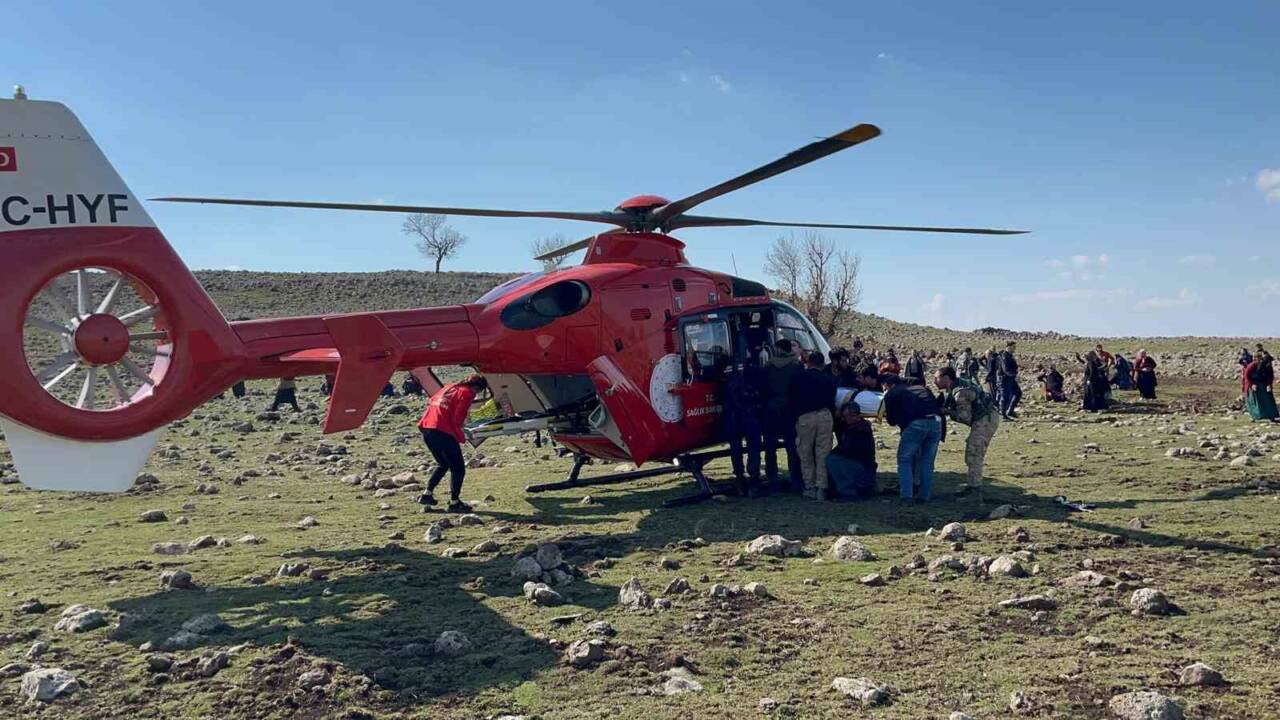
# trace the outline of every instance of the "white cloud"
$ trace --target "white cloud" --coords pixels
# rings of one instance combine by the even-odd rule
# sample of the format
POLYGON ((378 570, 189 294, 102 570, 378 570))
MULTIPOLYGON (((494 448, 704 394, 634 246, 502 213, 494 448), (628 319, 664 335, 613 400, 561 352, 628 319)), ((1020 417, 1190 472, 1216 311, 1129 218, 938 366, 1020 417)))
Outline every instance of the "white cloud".
POLYGON ((1055 290, 1005 296, 1002 300, 1007 303, 1018 305, 1023 305, 1035 303, 1048 303, 1093 300, 1112 300, 1127 297, 1133 294, 1132 290, 1123 288, 1111 289, 1085 288, 1071 288, 1073 289, 1055 290))
POLYGON ((1216 257, 1208 254, 1193 254, 1184 256, 1179 259, 1179 263, 1183 265, 1198 267, 1210 267, 1216 264, 1216 257))
POLYGON ((1174 297, 1150 297, 1140 300, 1134 307, 1138 310, 1155 310, 1194 305, 1200 303, 1200 296, 1186 288, 1181 288, 1174 297))
POLYGON ((227 265, 222 269, 229 271, 242 271, 244 268, 238 265, 233 264, 231 265, 227 265))
POLYGON ((1273 280, 1269 280, 1250 287, 1248 291, 1251 296, 1263 300, 1280 300, 1280 281, 1273 280))
POLYGON ((1263 193, 1268 202, 1280 202, 1280 168, 1265 168, 1256 175, 1256 186, 1263 193))
POLYGON ((1095 256, 1076 254, 1064 259, 1055 258, 1046 262, 1047 266, 1058 271, 1057 275, 1064 280, 1074 280, 1086 282, 1104 279, 1104 270, 1109 266, 1110 258, 1106 253, 1095 256))
POLYGON ((689 75, 685 72, 681 72, 678 74, 678 78, 681 83, 689 83, 689 75))
POLYGON ((940 315, 944 308, 945 301, 945 297, 942 293, 937 293, 926 303, 921 306, 923 310, 931 316, 936 316, 940 315))
POLYGON ((718 74, 714 74, 710 76, 710 80, 714 83, 721 92, 726 94, 730 92, 732 86, 724 77, 718 74))

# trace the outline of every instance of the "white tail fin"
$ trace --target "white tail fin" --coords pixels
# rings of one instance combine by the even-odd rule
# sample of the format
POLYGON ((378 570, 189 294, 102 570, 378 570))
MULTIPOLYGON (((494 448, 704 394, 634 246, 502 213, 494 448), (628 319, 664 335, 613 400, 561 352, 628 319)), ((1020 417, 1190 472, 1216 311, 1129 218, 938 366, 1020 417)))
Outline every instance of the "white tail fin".
POLYGON ((242 365, 243 346, 74 114, 64 104, 15 98, 0 101, 0 419, 22 483, 38 489, 117 491, 128 489, 166 425, 231 384, 242 365))

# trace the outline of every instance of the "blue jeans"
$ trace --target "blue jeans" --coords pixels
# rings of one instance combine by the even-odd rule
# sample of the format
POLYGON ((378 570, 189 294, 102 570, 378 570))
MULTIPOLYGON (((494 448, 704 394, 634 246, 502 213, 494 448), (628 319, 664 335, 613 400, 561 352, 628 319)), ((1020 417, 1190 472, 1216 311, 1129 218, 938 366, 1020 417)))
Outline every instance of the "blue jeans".
POLYGON ((901 498, 910 499, 914 496, 913 488, 918 478, 920 490, 919 499, 927 501, 931 497, 935 460, 941 438, 941 424, 936 418, 924 418, 914 421, 901 432, 897 458, 901 498))

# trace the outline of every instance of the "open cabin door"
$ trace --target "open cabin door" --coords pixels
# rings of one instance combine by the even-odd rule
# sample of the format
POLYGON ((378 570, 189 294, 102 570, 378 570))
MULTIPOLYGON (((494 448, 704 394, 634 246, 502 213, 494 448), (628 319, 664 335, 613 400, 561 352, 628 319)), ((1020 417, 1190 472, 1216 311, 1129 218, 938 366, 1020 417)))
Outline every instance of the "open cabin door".
POLYGON ((588 373, 603 407, 609 417, 601 419, 601 426, 611 423, 616 427, 618 437, 612 438, 616 443, 619 439, 632 460, 637 466, 652 458, 657 450, 659 441, 666 434, 663 424, 651 406, 645 392, 634 384, 608 356, 600 356, 587 365, 588 373))

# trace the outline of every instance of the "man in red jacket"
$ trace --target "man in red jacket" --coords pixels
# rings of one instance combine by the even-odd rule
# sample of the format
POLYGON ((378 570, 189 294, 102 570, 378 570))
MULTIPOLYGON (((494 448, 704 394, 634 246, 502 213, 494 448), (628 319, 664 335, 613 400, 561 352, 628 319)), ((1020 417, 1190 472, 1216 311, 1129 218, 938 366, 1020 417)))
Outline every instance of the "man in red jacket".
POLYGON ((461 450, 461 444, 465 439, 463 427, 468 417, 470 406, 476 395, 487 388, 487 382, 481 375, 473 374, 464 381, 444 386, 430 398, 426 410, 419 423, 423 438, 437 465, 429 479, 426 492, 418 500, 425 505, 435 505, 434 491, 447 471, 450 476, 450 502, 446 509, 450 512, 468 513, 473 509, 461 501, 460 493, 465 475, 465 464, 461 450))

